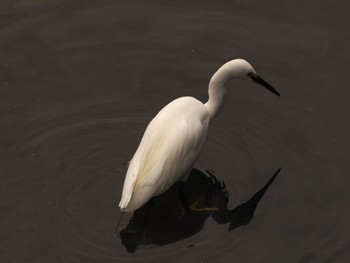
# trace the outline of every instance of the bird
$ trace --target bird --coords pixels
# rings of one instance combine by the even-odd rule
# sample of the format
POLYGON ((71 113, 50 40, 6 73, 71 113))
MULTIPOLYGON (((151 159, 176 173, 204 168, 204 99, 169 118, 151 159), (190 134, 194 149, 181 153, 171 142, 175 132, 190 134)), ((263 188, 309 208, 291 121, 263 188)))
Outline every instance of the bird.
POLYGON ((234 59, 224 64, 217 70, 209 81, 208 92, 209 97, 207 102, 203 103, 195 98, 188 96, 181 97, 174 100, 161 109, 148 125, 137 149, 130 162, 125 178, 119 207, 122 212, 133 212, 144 205, 154 197, 163 193, 167 190, 176 182, 181 181, 185 181, 189 175, 193 165, 200 154, 204 144, 207 134, 209 125, 218 113, 224 103, 227 91, 227 83, 233 79, 247 79, 257 83, 278 96, 281 96, 273 87, 261 78, 247 61, 242 59, 234 59))

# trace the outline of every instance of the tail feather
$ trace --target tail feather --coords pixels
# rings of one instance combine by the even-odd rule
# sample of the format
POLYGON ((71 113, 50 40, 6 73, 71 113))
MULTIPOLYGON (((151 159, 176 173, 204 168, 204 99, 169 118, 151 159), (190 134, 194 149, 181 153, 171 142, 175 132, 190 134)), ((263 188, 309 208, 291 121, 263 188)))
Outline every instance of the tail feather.
POLYGON ((121 200, 119 204, 119 206, 121 210, 125 209, 128 205, 131 199, 132 194, 131 192, 129 193, 125 196, 126 195, 123 195, 121 200))
POLYGON ((127 207, 131 200, 134 188, 137 178, 136 174, 134 173, 130 173, 129 175, 128 173, 125 179, 123 189, 122 196, 121 200, 119 204, 120 209, 123 210, 127 207))

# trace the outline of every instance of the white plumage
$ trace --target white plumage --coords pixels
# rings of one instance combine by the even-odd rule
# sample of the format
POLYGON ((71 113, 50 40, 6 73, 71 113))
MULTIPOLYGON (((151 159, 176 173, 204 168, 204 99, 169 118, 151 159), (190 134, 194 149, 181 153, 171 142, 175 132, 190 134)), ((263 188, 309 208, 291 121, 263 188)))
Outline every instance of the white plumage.
POLYGON ((225 85, 231 78, 249 78, 257 82, 267 88, 275 94, 280 95, 273 88, 259 77, 249 63, 241 59, 237 59, 224 64, 213 76, 209 84, 209 101, 205 104, 192 97, 181 97, 171 102, 162 109, 149 124, 144 134, 139 146, 132 159, 129 166, 124 183, 121 201, 119 205, 122 211, 131 212, 139 208, 152 198, 166 191, 174 182, 186 179, 195 161, 199 155, 203 147, 210 121, 214 118, 223 104, 226 92, 225 85))

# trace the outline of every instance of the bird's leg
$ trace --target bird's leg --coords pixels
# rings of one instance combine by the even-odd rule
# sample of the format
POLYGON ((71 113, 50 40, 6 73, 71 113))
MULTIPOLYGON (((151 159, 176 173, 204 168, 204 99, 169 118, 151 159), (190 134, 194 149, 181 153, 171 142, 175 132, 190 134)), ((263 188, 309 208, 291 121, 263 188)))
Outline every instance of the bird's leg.
POLYGON ((180 200, 181 201, 183 206, 187 209, 189 208, 189 207, 184 194, 184 189, 185 183, 183 183, 180 188, 178 194, 178 196, 180 200))
POLYGON ((180 214, 179 219, 183 219, 182 218, 189 209, 189 207, 185 198, 184 193, 184 189, 185 183, 181 183, 183 184, 181 185, 178 193, 178 196, 182 204, 182 208, 180 205, 181 212, 181 216, 180 214))
POLYGON ((119 233, 118 232, 121 221, 124 214, 124 212, 122 212, 118 223, 116 227, 114 237, 120 237, 119 233))
POLYGON ((146 231, 146 227, 147 225, 148 219, 150 212, 150 211, 153 206, 153 197, 149 202, 147 210, 145 215, 143 227, 143 240, 145 240, 146 231))

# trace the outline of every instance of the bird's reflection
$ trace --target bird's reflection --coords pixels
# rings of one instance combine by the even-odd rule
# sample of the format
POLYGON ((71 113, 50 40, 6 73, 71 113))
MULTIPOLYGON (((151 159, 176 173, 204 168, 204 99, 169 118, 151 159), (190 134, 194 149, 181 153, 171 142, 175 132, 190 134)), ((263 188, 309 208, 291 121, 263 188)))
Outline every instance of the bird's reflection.
POLYGON ((169 190, 160 196, 153 198, 151 203, 146 204, 135 212, 126 227, 120 231, 119 235, 128 252, 135 252, 139 245, 164 245, 175 242, 179 240, 187 238, 199 232, 203 227, 206 219, 211 216, 218 224, 230 224, 228 230, 230 231, 240 226, 248 224, 252 219, 258 203, 277 175, 280 169, 273 175, 263 188, 257 192, 246 202, 238 206, 232 210, 227 209, 228 199, 228 193, 224 183, 219 182, 215 176, 209 171, 207 175, 196 169, 192 169, 191 173, 186 182, 174 184, 169 190), (183 191, 183 196, 186 201, 185 205, 178 196, 180 191, 183 191))

